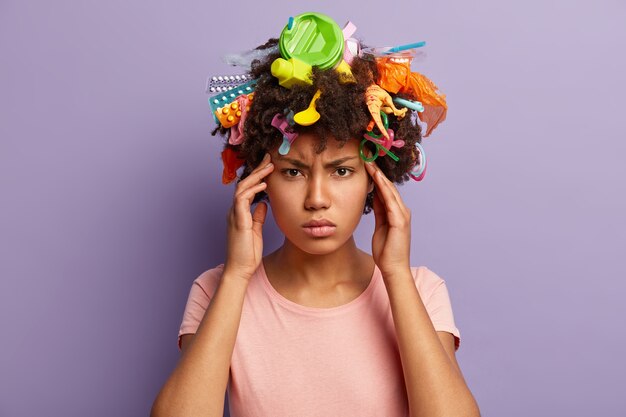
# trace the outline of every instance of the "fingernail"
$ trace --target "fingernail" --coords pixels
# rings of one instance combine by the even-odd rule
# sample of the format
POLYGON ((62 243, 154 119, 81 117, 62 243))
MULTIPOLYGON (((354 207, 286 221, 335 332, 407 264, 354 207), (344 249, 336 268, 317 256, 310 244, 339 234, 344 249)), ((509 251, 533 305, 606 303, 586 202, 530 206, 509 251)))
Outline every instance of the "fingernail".
POLYGON ((269 157, 270 156, 269 153, 265 153, 264 158, 263 156, 263 161, 267 160, 269 157))

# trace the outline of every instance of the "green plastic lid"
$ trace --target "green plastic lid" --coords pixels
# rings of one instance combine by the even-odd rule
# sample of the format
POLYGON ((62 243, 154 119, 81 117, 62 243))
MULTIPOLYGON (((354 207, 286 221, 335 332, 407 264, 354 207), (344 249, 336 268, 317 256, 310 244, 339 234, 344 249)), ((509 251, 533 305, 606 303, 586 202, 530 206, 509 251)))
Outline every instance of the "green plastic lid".
POLYGON ((294 17, 281 33, 279 43, 279 47, 282 57, 286 59, 295 58, 324 70, 334 67, 343 57, 344 40, 342 31, 335 21, 322 13, 307 12, 294 17))

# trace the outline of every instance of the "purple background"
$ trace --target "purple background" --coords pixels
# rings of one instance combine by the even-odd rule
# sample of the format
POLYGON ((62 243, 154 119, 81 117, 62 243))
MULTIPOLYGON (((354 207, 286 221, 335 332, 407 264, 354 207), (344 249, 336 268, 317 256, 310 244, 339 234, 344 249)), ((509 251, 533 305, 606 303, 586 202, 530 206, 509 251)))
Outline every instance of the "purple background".
MULTIPOLYGON (((623 358, 626 226, 623 103, 625 94, 626 7, 623 1, 570 2, 566 1, 393 2, 394 8, 381 9, 383 2, 318 2, 312 3, 240 1, 218 8, 207 1, 9 1, 0 1, 0 333, 0 416, 147 416, 154 398, 179 358, 176 336, 192 280, 224 259, 225 217, 234 186, 221 186, 220 140, 209 135, 212 123, 203 86, 208 75, 241 73, 220 61, 222 54, 243 51, 279 34, 288 17, 310 9, 327 13, 341 24, 350 19, 358 26, 357 35, 370 44, 381 46, 427 40, 428 59, 413 68, 431 77, 448 97, 448 120, 424 141, 429 163, 425 181, 400 187, 413 215, 412 264, 428 266, 447 281, 462 341, 457 357, 484 416, 622 416, 626 407, 626 363, 623 358)), ((360 246, 369 251, 373 217, 368 216, 357 233, 360 246)), ((266 226, 267 252, 281 244, 274 223, 266 226)))

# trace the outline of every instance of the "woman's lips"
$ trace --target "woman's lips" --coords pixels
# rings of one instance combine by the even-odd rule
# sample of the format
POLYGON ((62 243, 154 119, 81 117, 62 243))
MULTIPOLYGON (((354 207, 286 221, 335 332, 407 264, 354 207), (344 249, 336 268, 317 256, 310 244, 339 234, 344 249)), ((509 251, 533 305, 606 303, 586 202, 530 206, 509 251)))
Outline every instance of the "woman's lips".
POLYGON ((333 234, 336 229, 336 225, 330 221, 326 219, 321 218, 321 219, 310 220, 310 221, 302 225, 304 232, 313 237, 327 237, 333 234))
POLYGON ((333 234, 336 230, 336 226, 326 225, 322 226, 304 226, 303 228, 305 232, 311 236, 316 237, 327 237, 333 234))

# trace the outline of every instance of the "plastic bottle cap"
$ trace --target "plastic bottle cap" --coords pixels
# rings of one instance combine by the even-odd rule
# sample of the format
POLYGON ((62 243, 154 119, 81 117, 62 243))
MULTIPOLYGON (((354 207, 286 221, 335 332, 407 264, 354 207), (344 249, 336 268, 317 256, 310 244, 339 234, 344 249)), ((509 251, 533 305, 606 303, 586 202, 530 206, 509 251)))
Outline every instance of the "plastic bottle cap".
POLYGON ((294 57, 312 66, 316 66, 324 70, 335 66, 343 56, 344 40, 342 30, 333 19, 323 14, 310 12, 295 16, 291 27, 285 26, 280 36, 279 47, 282 57, 286 59, 294 57))

